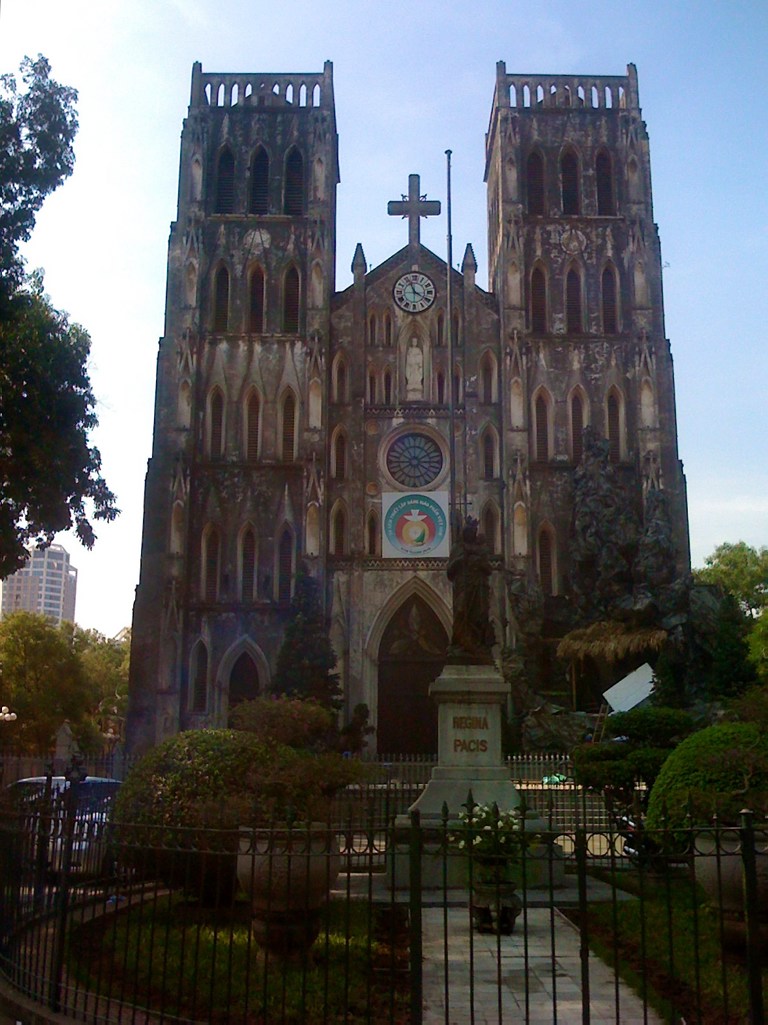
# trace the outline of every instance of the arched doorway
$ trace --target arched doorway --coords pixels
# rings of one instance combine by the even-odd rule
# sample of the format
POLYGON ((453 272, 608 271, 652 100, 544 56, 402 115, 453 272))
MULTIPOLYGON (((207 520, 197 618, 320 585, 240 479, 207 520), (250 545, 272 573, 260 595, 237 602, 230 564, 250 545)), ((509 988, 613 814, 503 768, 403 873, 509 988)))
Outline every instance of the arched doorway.
POLYGON ((411 595, 395 612, 384 632, 379 649, 378 674, 377 749, 382 754, 437 754, 437 707, 428 694, 429 686, 443 668, 448 640, 446 632, 437 615, 419 595, 411 595))
POLYGON ((261 692, 261 687, 258 669, 254 660, 248 652, 244 651, 237 659, 230 672, 229 679, 228 704, 230 710, 236 705, 244 701, 253 699, 259 696, 261 692))

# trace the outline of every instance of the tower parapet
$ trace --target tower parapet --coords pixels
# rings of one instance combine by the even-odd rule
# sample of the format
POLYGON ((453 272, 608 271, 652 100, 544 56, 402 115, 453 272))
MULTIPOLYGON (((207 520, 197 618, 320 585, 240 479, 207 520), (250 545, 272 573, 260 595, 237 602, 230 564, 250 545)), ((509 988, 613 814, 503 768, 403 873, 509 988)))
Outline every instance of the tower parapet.
POLYGON ((217 107, 292 105, 299 107, 310 107, 334 110, 333 81, 333 66, 331 61, 326 61, 322 73, 203 73, 200 61, 193 65, 190 107, 217 107))

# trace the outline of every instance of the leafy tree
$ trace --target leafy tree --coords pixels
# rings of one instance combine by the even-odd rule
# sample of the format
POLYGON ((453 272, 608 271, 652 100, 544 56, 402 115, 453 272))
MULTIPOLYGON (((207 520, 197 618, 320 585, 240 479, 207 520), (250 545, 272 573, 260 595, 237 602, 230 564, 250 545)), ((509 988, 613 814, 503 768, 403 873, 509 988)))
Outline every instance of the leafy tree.
POLYGON ((44 545, 52 541, 56 533, 73 525, 80 542, 91 549, 96 537, 88 515, 92 508, 94 519, 113 520, 117 514, 113 496, 102 477, 99 451, 89 443, 89 432, 96 426, 95 401, 86 367, 90 346, 88 333, 54 309, 43 292, 40 278, 35 279, 31 291, 19 291, 9 300, 5 316, 0 319, 0 572, 2 578, 22 566, 27 558, 26 546, 31 542, 44 545))
POLYGON ((752 621, 744 611, 733 594, 726 592, 721 601, 712 655, 712 664, 706 696, 711 699, 729 698, 738 695, 757 682, 755 667, 749 660, 749 647, 748 638, 752 621))
POLYGON ((758 678, 764 684, 768 684, 768 613, 763 613, 754 623, 750 631, 748 639, 749 653, 750 660, 755 667, 758 678))
POLYGON ((37 213, 46 197, 72 173, 74 162, 73 144, 78 125, 75 106, 77 90, 59 84, 50 78, 50 64, 40 54, 36 60, 25 58, 20 69, 25 89, 20 91, 14 75, 0 75, 0 305, 21 284, 23 263, 18 254, 18 245, 30 237, 37 213))
POLYGON ((713 553, 705 559, 705 567, 696 571, 696 578, 703 583, 718 585, 733 595, 747 612, 755 616, 768 606, 768 547, 755 548, 742 541, 734 543, 724 543, 718 546, 713 553))
POLYGON ((89 443, 89 433, 96 425, 95 404, 87 369, 90 341, 87 332, 54 308, 42 289, 42 275, 38 272, 24 284, 23 262, 17 247, 30 236, 42 201, 71 173, 74 162, 73 142, 77 128, 76 91, 52 81, 48 62, 40 55, 35 62, 27 58, 21 65, 22 90, 12 75, 0 76, 0 579, 19 568, 26 560, 26 544, 46 545, 57 532, 73 526, 80 541, 89 549, 96 538, 89 518, 112 520, 117 514, 113 496, 102 477, 99 451, 89 443))
POLYGON ((337 708, 339 704, 339 686, 338 675, 332 672, 337 660, 329 638, 319 596, 319 586, 316 580, 309 575, 304 566, 297 573, 294 596, 291 603, 290 620, 286 628, 282 645, 278 655, 275 679, 275 688, 278 692, 302 698, 312 698, 325 707, 337 708))
POLYGON ((62 629, 71 629, 71 643, 77 655, 89 689, 93 696, 93 704, 89 712, 101 737, 111 729, 116 736, 121 736, 126 714, 130 652, 130 636, 128 631, 116 638, 109 638, 95 630, 82 628, 63 623, 62 629))
POLYGON ((59 629, 43 616, 18 610, 0 621, 0 663, 2 667, 0 686, 3 702, 11 707, 18 717, 12 728, 11 745, 23 751, 36 752, 49 749, 58 728, 68 719, 76 736, 86 728, 94 698, 76 651, 68 638, 66 630, 59 629))

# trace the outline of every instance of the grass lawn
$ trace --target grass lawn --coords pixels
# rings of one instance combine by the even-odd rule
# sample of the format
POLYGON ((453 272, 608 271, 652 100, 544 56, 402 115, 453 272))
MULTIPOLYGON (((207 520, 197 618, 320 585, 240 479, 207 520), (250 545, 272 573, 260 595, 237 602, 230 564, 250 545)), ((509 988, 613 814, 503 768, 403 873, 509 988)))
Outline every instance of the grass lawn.
POLYGON ((395 915, 382 916, 368 902, 328 904, 319 937, 308 953, 288 960, 277 957, 255 945, 249 926, 250 907, 243 905, 216 914, 174 895, 163 895, 148 906, 129 908, 85 922, 71 931, 67 972, 91 992, 193 1021, 264 1023, 393 1022, 405 1021, 408 1002, 408 936, 405 924, 395 915))
MULTIPOLYGON (((719 913, 709 905, 702 891, 683 873, 670 872, 663 876, 648 872, 621 870, 603 875, 611 884, 633 894, 636 899, 589 905, 588 932, 591 947, 625 979, 670 1021, 684 1019, 704 1025, 741 1025, 750 1019, 744 951, 736 952, 724 960, 722 951, 719 913)), ((763 985, 765 993, 768 972, 763 972, 763 985)))

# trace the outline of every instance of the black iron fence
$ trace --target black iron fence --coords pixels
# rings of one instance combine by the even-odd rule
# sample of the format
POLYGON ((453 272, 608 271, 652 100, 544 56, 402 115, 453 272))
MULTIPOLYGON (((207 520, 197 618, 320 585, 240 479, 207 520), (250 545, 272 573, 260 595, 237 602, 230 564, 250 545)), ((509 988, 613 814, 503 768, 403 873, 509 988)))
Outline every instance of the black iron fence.
POLYGON ((737 826, 631 833, 587 822, 576 794, 567 829, 542 814, 498 820, 493 810, 471 808, 462 821, 424 821, 403 811, 400 788, 366 805, 358 793, 337 804, 330 822, 229 830, 121 824, 79 813, 75 801, 37 803, 0 821, 0 964, 6 1004, 24 1025, 33 1020, 22 1000, 33 1001, 36 1017, 53 1011, 78 1020, 105 1023, 324 1023, 605 1022, 763 1023, 763 966, 768 940, 767 830, 746 812, 737 826))

